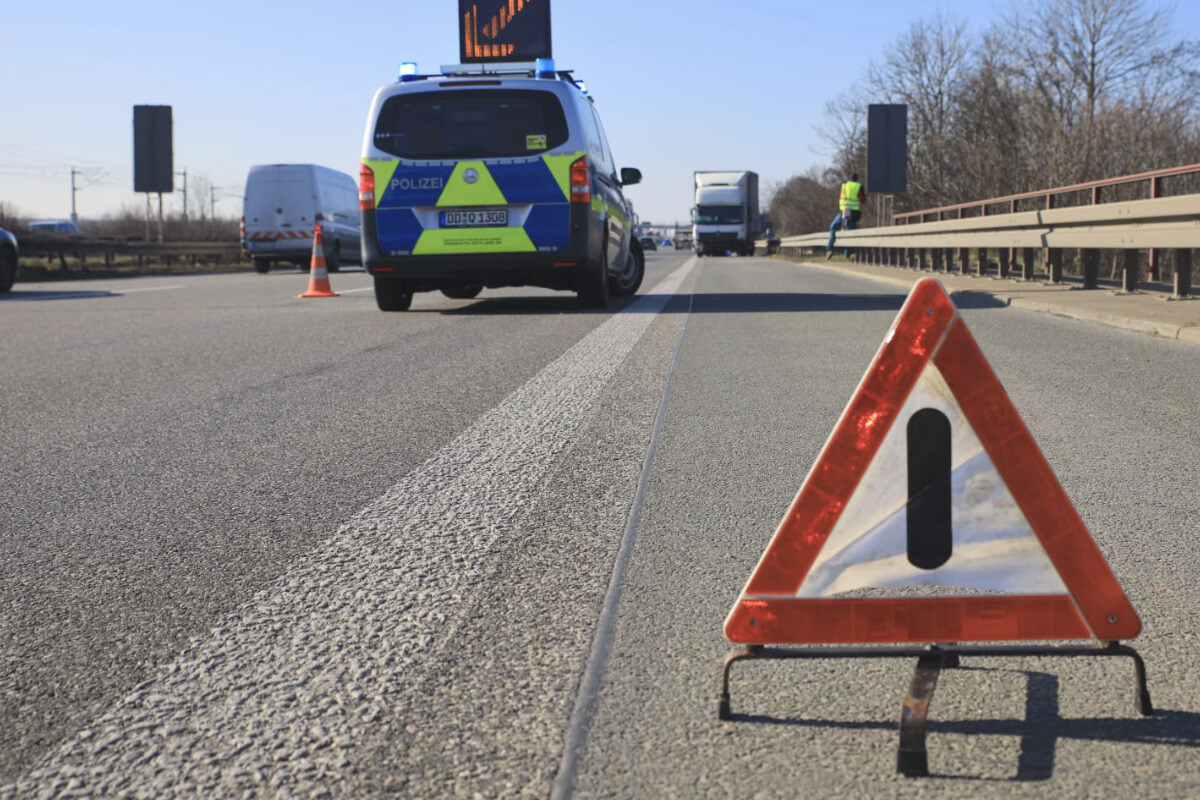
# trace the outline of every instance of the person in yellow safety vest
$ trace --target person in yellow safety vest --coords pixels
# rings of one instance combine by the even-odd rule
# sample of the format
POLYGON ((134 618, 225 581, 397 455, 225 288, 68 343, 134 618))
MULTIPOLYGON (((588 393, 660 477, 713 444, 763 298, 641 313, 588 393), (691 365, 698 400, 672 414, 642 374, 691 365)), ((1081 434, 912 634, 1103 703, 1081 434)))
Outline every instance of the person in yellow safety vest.
MULTIPOLYGON (((826 259, 832 258, 836 235, 837 231, 844 226, 849 231, 855 229, 862 214, 862 209, 866 199, 864 186, 858 180, 857 172, 850 174, 850 178, 841 185, 839 193, 839 212, 830 225, 830 235, 826 248, 826 259)), ((849 257, 851 252, 849 248, 845 248, 844 254, 849 257)))

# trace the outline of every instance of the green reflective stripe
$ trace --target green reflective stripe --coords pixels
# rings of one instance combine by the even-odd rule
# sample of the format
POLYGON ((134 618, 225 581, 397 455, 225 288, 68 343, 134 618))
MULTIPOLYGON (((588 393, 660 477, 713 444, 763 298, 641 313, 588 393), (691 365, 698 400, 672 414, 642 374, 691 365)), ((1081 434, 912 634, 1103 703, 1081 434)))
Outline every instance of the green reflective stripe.
POLYGON ((627 226, 629 225, 629 220, 619 208, 610 204, 606 206, 607 212, 619 221, 622 225, 627 226))
POLYGON ((365 159, 361 162, 371 170, 374 175, 375 195, 375 202, 377 206, 390 186, 392 178, 399 164, 399 159, 365 159))
POLYGON ((593 194, 590 204, 591 210, 598 213, 606 213, 607 207, 602 197, 593 194))
POLYGON ((457 164, 436 204, 439 207, 490 205, 507 205, 506 199, 488 170, 483 161, 462 161, 457 164), (473 169, 478 174, 474 182, 469 184, 465 178, 467 171, 473 169))
POLYGON ((426 230, 422 233, 413 249, 413 255, 432 255, 478 253, 535 252, 536 248, 524 228, 504 228, 450 229, 434 229, 426 230))
POLYGON ((586 155, 582 150, 573 153, 554 155, 541 156, 554 177, 563 193, 565 199, 570 199, 570 165, 581 156, 586 155))

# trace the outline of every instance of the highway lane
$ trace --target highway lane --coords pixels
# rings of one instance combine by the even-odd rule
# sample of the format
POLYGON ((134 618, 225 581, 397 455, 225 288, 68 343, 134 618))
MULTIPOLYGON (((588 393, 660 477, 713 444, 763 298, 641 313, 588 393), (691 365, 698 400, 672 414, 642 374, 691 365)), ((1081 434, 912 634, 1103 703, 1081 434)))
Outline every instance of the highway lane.
MULTIPOLYGON (((580 311, 569 294, 519 290, 489 293, 474 303, 422 294, 412 314, 389 315, 376 311, 366 275, 343 273, 333 279, 343 298, 300 301, 304 274, 197 276, 182 290, 135 291, 179 285, 179 278, 22 286, 6 304, 3 403, 11 410, 2 423, 6 500, 2 514, 4 637, 3 718, 12 722, 2 730, 4 776, 10 778, 145 679, 193 636, 200 636, 283 572, 286 565, 312 548, 609 317, 580 311)), ((650 281, 682 262, 678 257, 653 260, 650 281)))
MULTIPOLYGON (((565 793, 577 797, 858 795, 963 794, 963 781, 899 781, 892 773, 895 716, 911 664, 746 665, 734 682, 735 722, 715 720, 723 618, 901 303, 895 288, 761 260, 701 260, 694 296, 654 297, 662 313, 582 314, 569 296, 518 290, 464 302, 419 295, 416 314, 379 315, 368 291, 326 301, 291 301, 302 275, 236 276, 128 284, 161 291, 0 304, 19 344, 2 355, 4 405, 23 409, 0 426, 12 499, 3 507, 4 633, 2 778, 32 788, 123 773, 125 784, 185 795, 201 786, 341 796, 547 796, 561 770, 563 741, 582 724, 583 751, 565 793), (572 714, 673 355, 683 340, 620 600, 616 634, 591 719, 572 714), (372 617, 395 600, 395 581, 431 576, 399 616, 372 617), (566 426, 548 450, 518 421, 537 415, 566 426), (607 363, 586 403, 575 401, 579 363, 607 363), (367 652, 338 638, 370 621, 367 652), (350 559, 372 536, 401 546, 350 559), (514 487, 518 500, 488 496, 487 486, 514 487)), ((988 661, 943 678, 932 708, 931 769, 969 779, 970 794, 1086 796, 1097 784, 1150 797, 1195 794, 1194 592, 1184 571, 1195 530, 1186 489, 1195 484, 1195 348, 975 302, 963 313, 1145 620, 1144 649, 1160 718, 1136 720, 1125 665, 1028 660, 988 661)), ((656 255, 648 287, 683 264, 680 256, 656 255)), ((364 276, 333 275, 335 290, 363 289, 364 276)))

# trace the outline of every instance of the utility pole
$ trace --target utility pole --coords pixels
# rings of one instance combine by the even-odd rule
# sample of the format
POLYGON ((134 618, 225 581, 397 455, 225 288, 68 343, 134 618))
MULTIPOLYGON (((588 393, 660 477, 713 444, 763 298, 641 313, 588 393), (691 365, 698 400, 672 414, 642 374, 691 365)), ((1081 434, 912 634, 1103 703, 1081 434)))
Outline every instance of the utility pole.
POLYGON ((215 221, 215 187, 210 185, 210 219, 215 221))
POLYGON ((78 171, 73 166, 70 168, 71 188, 71 213, 70 217, 72 222, 77 222, 76 203, 76 194, 77 190, 76 185, 76 176, 78 171))
POLYGON ((182 176, 182 194, 183 208, 182 217, 185 223, 188 219, 187 188, 187 172, 185 168, 182 172, 176 174, 182 176))

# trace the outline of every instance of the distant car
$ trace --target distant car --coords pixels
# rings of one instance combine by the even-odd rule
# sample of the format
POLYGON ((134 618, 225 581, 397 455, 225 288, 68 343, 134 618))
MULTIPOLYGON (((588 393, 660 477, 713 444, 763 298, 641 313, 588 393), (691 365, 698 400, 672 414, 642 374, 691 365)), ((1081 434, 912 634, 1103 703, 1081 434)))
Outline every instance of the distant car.
POLYGON ((656 251, 658 248, 656 241, 651 237, 641 237, 639 241, 642 246, 644 251, 656 251))
POLYGON ((50 235, 61 234, 68 235, 83 233, 76 223, 68 219, 46 219, 44 220, 35 220, 28 225, 28 229, 31 234, 42 235, 50 235))
POLYGON ((0 228, 0 293, 8 292, 16 281, 18 269, 19 246, 16 237, 8 231, 0 228))

